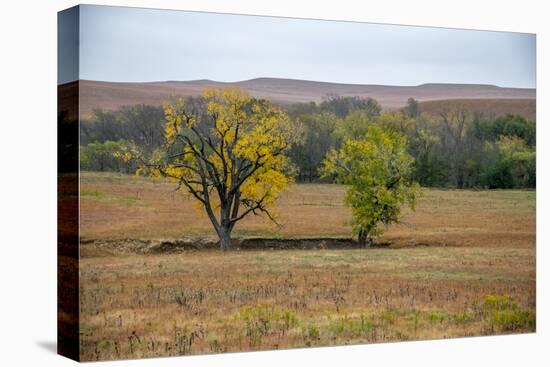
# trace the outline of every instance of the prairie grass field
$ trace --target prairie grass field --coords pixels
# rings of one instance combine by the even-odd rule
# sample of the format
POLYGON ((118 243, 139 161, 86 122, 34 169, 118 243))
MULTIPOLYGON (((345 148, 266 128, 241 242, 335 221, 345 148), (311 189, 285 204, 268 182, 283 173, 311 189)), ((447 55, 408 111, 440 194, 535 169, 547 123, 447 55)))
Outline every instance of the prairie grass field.
MULTIPOLYGON (((405 210, 400 223, 388 227, 380 241, 390 241, 395 246, 401 245, 484 246, 510 246, 517 247, 534 246, 535 236, 535 206, 536 198, 534 190, 451 190, 425 189, 424 194, 418 201, 416 211, 405 210)), ((85 239, 111 239, 206 238, 216 239, 216 235, 207 217, 188 196, 175 190, 175 185, 160 180, 110 173, 84 173, 81 178, 81 236, 85 239)), ((330 184, 296 184, 277 201, 275 211, 280 228, 264 217, 249 216, 235 227, 234 237, 306 238, 311 237, 351 237, 351 212, 344 204, 345 186, 330 184)))
MULTIPOLYGON (((426 189, 414 212, 406 211, 400 223, 389 227, 378 241, 389 245, 384 248, 359 249, 269 250, 260 249, 222 252, 217 250, 184 251, 180 253, 139 254, 95 247, 94 240, 215 238, 209 221, 184 194, 174 191, 175 186, 162 181, 115 174, 83 173, 81 180, 81 235, 85 241, 80 250, 80 279, 81 355, 84 360, 98 360, 349 344, 532 332, 536 330, 535 255, 535 190, 450 190, 426 189)), ((326 184, 296 184, 276 202, 279 227, 260 217, 249 217, 236 227, 235 238, 351 238, 350 211, 343 203, 345 187, 326 184)))

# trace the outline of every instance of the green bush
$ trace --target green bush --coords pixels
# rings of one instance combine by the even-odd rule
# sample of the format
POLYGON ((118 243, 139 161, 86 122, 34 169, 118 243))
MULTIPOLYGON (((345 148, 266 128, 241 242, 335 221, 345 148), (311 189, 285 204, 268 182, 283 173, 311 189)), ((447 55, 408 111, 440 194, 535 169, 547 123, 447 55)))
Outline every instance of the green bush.
POLYGON ((289 309, 279 309, 273 306, 260 304, 255 307, 246 306, 241 308, 236 318, 244 322, 245 333, 250 339, 250 344, 252 347, 260 344, 263 337, 269 335, 275 334, 284 335, 291 329, 296 327, 300 324, 298 319, 293 311, 289 309))
POLYGON ((369 333, 374 329, 373 323, 369 320, 362 314, 361 314, 359 318, 351 318, 346 315, 337 319, 332 321, 329 326, 329 330, 336 336, 347 337, 359 337, 364 336, 369 333))
POLYGON ((484 305, 487 311, 517 310, 517 304, 512 301, 510 297, 505 295, 501 296, 493 295, 487 295, 484 301, 484 305))
POLYGON ((533 329, 536 325, 536 320, 535 313, 531 311, 501 310, 503 311, 494 311, 491 316, 491 321, 493 325, 498 329, 504 331, 513 331, 526 328, 533 329))
POLYGON ((447 312, 443 311, 432 311, 428 313, 426 317, 427 319, 428 320, 432 322, 437 322, 441 323, 449 319, 449 315, 447 312))
POLYGON ((490 325, 494 328, 501 331, 513 331, 525 329, 533 329, 536 325, 536 317, 535 312, 528 310, 519 310, 517 303, 512 300, 509 296, 503 296, 487 295, 484 302, 485 316, 490 325))
POLYGON ((468 310, 464 310, 464 311, 454 313, 452 316, 453 320, 458 323, 466 322, 470 322, 475 320, 475 316, 473 312, 468 310))
POLYGON ((312 325, 307 325, 309 326, 303 326, 301 331, 305 342, 307 346, 311 346, 312 342, 315 342, 320 340, 320 331, 316 326, 312 325))

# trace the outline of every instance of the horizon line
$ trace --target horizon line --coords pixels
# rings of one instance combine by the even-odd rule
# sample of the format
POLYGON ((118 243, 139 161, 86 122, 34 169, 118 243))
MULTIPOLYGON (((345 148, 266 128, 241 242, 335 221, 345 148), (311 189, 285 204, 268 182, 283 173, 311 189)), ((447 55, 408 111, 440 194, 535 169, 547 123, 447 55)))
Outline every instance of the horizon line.
POLYGON ((254 81, 264 79, 281 80, 316 83, 351 86, 368 86, 391 87, 418 87, 430 85, 442 85, 465 86, 487 86, 506 89, 515 89, 536 90, 536 86, 532 87, 502 86, 502 85, 483 83, 466 83, 444 82, 427 82, 413 85, 399 84, 382 84, 354 83, 303 79, 283 77, 257 77, 253 78, 233 81, 222 81, 205 78, 197 79, 177 80, 173 79, 141 81, 129 81, 90 79, 81 78, 62 83, 57 83, 58 86, 73 83, 79 81, 85 81, 111 83, 128 84, 143 84, 166 83, 179 83, 202 82, 210 82, 224 84, 234 84, 254 81))

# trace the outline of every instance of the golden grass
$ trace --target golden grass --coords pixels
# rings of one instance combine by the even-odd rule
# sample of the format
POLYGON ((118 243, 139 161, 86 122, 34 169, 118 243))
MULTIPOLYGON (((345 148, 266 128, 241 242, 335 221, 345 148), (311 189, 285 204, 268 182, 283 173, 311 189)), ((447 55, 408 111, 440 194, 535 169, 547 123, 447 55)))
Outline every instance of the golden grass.
POLYGON ((185 253, 180 255, 131 255, 115 257, 88 258, 81 260, 81 350, 83 360, 142 357, 326 345, 377 342, 496 334, 510 332, 531 332, 535 330, 535 249, 491 248, 422 248, 406 249, 245 251, 222 253, 216 250, 185 253), (509 296, 513 306, 501 311, 507 312, 504 321, 484 304, 488 295, 509 296))
MULTIPOLYGON (((380 241, 390 241, 396 245, 425 244, 450 245, 468 245, 501 246, 506 245, 523 246, 533 244, 535 239, 535 191, 509 190, 481 191, 428 189, 418 203, 416 212, 405 211, 400 224, 390 226, 380 241)), ((113 174, 83 173, 81 181, 81 234, 84 239, 109 239, 140 238, 147 239, 172 238, 216 238, 207 216, 197 209, 194 202, 181 192, 174 192, 175 185, 158 180, 113 174)), ((291 238, 324 237, 351 237, 350 210, 343 203, 345 188, 339 185, 317 184, 296 184, 278 200, 276 211, 281 228, 262 217, 250 216, 236 226, 234 237, 254 237, 258 236, 291 238)))
MULTIPOLYGON (((98 360, 361 343, 498 334, 535 331, 535 193, 531 191, 479 191, 427 190, 415 213, 405 213, 402 224, 391 226, 381 240, 392 242, 392 247, 384 249, 306 250, 192 251, 175 254, 148 255, 103 253, 91 251, 80 262, 80 298, 81 356, 83 360, 98 360)), ((199 217, 191 201, 173 191, 173 186, 152 180, 107 174, 84 174, 81 184, 82 235, 89 239, 142 238, 173 238, 213 236, 207 218, 199 217)), ((342 203, 344 188, 332 185, 296 185, 278 201, 279 220, 284 224, 281 230, 258 218, 246 220, 236 234, 242 236, 311 237, 350 236, 349 211, 342 203)))

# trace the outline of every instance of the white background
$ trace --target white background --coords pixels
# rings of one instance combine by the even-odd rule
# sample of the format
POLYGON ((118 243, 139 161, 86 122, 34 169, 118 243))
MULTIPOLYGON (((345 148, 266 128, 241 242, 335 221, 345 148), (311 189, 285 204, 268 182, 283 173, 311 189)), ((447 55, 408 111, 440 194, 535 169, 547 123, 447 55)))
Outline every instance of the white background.
MULTIPOLYGON (((56 324, 56 12, 78 3, 74 1, 50 0, 10 0, 0 6, 0 227, 0 366, 66 366, 74 363, 55 354, 56 324)), ((453 0, 350 1, 340 0, 327 2, 296 0, 260 1, 256 0, 122 1, 94 1, 98 4, 120 5, 328 19, 527 32, 537 33, 537 95, 537 171, 538 175, 537 206, 537 333, 529 335, 456 339, 442 341, 416 342, 264 352, 112 362, 101 363, 106 366, 220 366, 340 365, 475 366, 497 366, 548 365, 549 361, 549 251, 544 247, 548 236, 548 222, 550 206, 548 191, 549 133, 549 102, 550 30, 545 1, 515 0, 453 0)))

